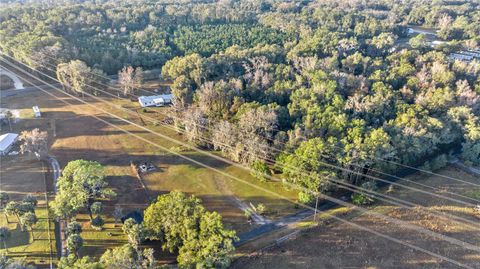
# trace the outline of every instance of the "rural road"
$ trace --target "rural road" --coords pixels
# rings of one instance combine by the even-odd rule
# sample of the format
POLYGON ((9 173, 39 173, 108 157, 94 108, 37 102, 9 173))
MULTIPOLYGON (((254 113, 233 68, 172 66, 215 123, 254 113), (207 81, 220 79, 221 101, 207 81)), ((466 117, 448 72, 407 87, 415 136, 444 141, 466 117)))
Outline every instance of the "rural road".
MULTIPOLYGON (((241 245, 252 239, 274 231, 293 223, 300 221, 309 217, 313 215, 313 211, 309 209, 305 209, 295 214, 290 215, 273 222, 261 225, 251 230, 246 232, 239 235, 240 240, 234 244, 237 246, 241 245)), ((475 174, 480 176, 480 168, 467 166, 461 162, 457 159, 451 162, 451 163, 457 166, 467 172, 475 174)), ((318 211, 322 211, 331 209, 338 205, 336 203, 325 201, 318 206, 318 211)), ((396 181, 395 179, 391 179, 392 183, 396 181)))
MULTIPOLYGON (((52 167, 54 191, 56 194, 57 190, 57 181, 61 174, 61 169, 59 164, 57 160, 53 157, 48 157, 48 161, 52 167)), ((64 220, 60 220, 59 222, 60 232, 60 239, 61 257, 62 257, 66 256, 66 252, 64 247, 64 243, 66 238, 63 232, 66 224, 64 220)))
POLYGON ((1 67, 0 68, 0 75, 4 75, 9 77, 14 83, 15 90, 19 90, 24 88, 23 84, 19 77, 15 74, 12 72, 1 67))
POLYGON ((475 174, 480 176, 480 168, 466 165, 458 159, 456 159, 450 162, 455 165, 465 171, 469 173, 475 174))
MULTIPOLYGON (((47 85, 40 85, 36 87, 30 86, 20 89, 16 89, 4 90, 0 91, 0 97, 2 98, 19 95, 24 94, 26 94, 34 91, 38 91, 38 87, 42 88, 43 90, 47 90, 51 89, 51 87, 47 85)), ((56 84, 51 84, 56 87, 61 85, 58 83, 56 84)))
POLYGON ((249 205, 245 203, 236 196, 234 194, 226 185, 224 181, 220 179, 215 178, 215 184, 217 188, 218 189, 227 196, 231 203, 239 209, 245 213, 249 212, 251 216, 251 220, 256 224, 262 225, 271 223, 271 220, 268 219, 257 213, 252 204, 249 205))
MULTIPOLYGON (((243 244, 250 240, 268 233, 275 231, 284 227, 288 225, 305 219, 313 215, 314 211, 310 209, 306 209, 291 215, 286 216, 278 220, 265 224, 259 226, 247 232, 240 234, 239 237, 240 240, 235 243, 236 247, 243 244)), ((318 211, 322 211, 327 210, 339 205, 335 203, 326 201, 322 203, 318 206, 318 211)))

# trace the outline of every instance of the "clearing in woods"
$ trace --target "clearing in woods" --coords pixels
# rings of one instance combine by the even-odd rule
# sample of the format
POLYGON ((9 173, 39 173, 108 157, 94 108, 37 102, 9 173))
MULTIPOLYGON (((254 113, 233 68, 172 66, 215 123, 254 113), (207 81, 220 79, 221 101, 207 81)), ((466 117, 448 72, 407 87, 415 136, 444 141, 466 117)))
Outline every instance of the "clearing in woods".
MULTIPOLYGON (((81 159, 96 160, 106 167, 108 181, 118 194, 116 199, 105 203, 105 229, 101 231, 91 230, 86 223, 86 216, 82 214, 78 215, 79 220, 85 223, 83 235, 85 242, 82 254, 92 254, 98 256, 108 248, 126 243, 120 224, 115 227, 111 216, 115 206, 120 204, 125 214, 135 210, 143 211, 147 204, 158 195, 174 190, 178 190, 199 196, 208 210, 216 210, 222 215, 227 226, 240 233, 255 227, 248 223, 244 213, 232 199, 233 194, 246 204, 254 204, 263 203, 267 210, 266 216, 270 219, 275 219, 298 211, 292 203, 279 199, 252 187, 238 182, 213 171, 190 162, 142 141, 102 122, 89 115, 95 115, 148 140, 152 141, 172 150, 179 151, 191 158, 263 187, 280 193, 292 199, 296 199, 296 192, 283 189, 280 182, 260 182, 252 177, 249 172, 196 152, 188 150, 170 141, 166 140, 100 112, 93 108, 54 90, 48 91, 74 105, 68 105, 40 91, 34 91, 24 95, 19 95, 2 98, 2 107, 20 110, 20 114, 31 118, 31 108, 34 104, 40 107, 43 120, 52 126, 50 132, 56 134, 51 143, 50 154, 56 158, 63 168, 70 160, 81 159), (142 178, 148 190, 143 189, 142 185, 136 177, 130 165, 131 160, 136 163, 147 162, 154 164, 158 170, 147 174, 142 178), (224 192, 227 187, 230 192, 224 192), (221 190, 218 186, 223 186, 221 190)), ((105 104, 86 98, 86 102, 91 102, 120 116, 141 124, 138 115, 145 115, 161 120, 165 116, 156 113, 169 108, 160 108, 138 109, 139 114, 131 115, 123 111, 109 107, 105 104)), ((149 129, 182 141, 182 136, 164 126, 157 126, 145 120, 149 129)), ((138 103, 101 96, 105 99, 128 108, 138 108, 138 103)), ((167 263, 173 257, 166 255, 167 263)))

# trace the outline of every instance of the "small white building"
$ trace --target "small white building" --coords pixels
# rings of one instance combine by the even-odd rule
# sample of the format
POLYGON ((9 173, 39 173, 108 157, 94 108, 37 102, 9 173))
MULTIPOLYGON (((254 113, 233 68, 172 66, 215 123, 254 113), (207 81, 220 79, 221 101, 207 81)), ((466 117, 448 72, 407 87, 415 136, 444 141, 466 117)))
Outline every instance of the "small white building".
POLYGON ((159 107, 171 104, 172 102, 173 95, 171 94, 165 94, 161 95, 145 96, 141 96, 137 99, 142 107, 150 107, 154 106, 159 107))
POLYGON ((7 155, 10 150, 18 138, 18 134, 12 133, 7 133, 0 136, 0 155, 4 156, 7 155))
POLYGON ((34 117, 39 118, 37 117, 41 117, 41 113, 39 107, 37 106, 33 106, 32 108, 34 112, 34 117))
POLYGON ((436 47, 438 46, 446 43, 446 41, 437 40, 433 40, 435 41, 430 42, 430 46, 432 47, 436 47))

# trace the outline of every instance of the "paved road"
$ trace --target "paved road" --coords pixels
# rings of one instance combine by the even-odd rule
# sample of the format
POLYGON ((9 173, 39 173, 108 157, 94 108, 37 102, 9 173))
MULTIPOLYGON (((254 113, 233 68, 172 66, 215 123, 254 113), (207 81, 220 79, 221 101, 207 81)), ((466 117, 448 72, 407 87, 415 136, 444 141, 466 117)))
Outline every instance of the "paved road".
MULTIPOLYGON (((309 209, 306 209, 291 215, 282 218, 276 221, 262 225, 239 235, 240 240, 234 245, 238 246, 241 245, 252 239, 277 230, 282 228, 288 225, 305 219, 313 215, 314 211, 309 209)), ((318 211, 323 211, 331 209, 338 205, 336 203, 325 201, 318 206, 318 211)))
MULTIPOLYGON (((26 94, 30 93, 34 91, 38 91, 40 89, 36 88, 39 87, 43 89, 43 90, 47 90, 51 89, 51 87, 47 85, 40 85, 36 87, 32 86, 29 86, 22 89, 16 89, 4 90, 0 91, 0 97, 3 98, 11 96, 14 96, 26 94)), ((51 84, 56 87, 60 87, 62 85, 58 83, 54 83, 56 84, 51 84)))
MULTIPOLYGON (((52 168, 54 182, 53 180, 54 189, 55 194, 57 191, 57 181, 61 174, 61 170, 60 166, 58 162, 55 158, 51 157, 48 157, 48 161, 50 164, 52 168)), ((60 232, 60 241, 61 255, 62 257, 66 256, 65 244, 65 240, 66 238, 64 233, 63 232, 65 229, 66 224, 64 220, 60 220, 59 222, 60 232)))
POLYGON ((480 168, 478 167, 468 166, 466 165, 458 159, 455 159, 455 160, 451 162, 453 164, 465 171, 469 173, 475 174, 480 176, 480 168))
POLYGON ((23 89, 24 87, 22 82, 18 76, 12 72, 1 67, 0 68, 0 75, 4 75, 7 76, 13 80, 14 84, 14 86, 16 90, 23 89))

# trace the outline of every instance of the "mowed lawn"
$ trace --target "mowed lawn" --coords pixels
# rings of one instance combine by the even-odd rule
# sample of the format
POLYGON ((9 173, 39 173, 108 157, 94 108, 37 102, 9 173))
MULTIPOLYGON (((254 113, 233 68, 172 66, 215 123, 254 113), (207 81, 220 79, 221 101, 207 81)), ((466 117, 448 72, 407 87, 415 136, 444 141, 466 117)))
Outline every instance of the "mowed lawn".
MULTIPOLYGON (((291 199, 297 199, 296 192, 285 190, 279 182, 260 182, 251 176, 246 170, 186 148, 161 136, 167 136, 184 144, 183 137, 170 128, 150 122, 146 117, 151 117, 161 121, 164 117, 167 108, 150 108, 145 111, 138 109, 138 113, 128 113, 112 106, 86 98, 85 100, 93 103, 94 107, 80 103, 54 90, 49 91, 74 105, 67 105, 58 100, 39 91, 30 93, 28 98, 20 95, 2 99, 2 107, 18 108, 26 115, 33 105, 40 106, 43 118, 52 125, 51 132, 55 132, 50 151, 51 155, 56 157, 63 168, 70 160, 81 159, 96 160, 106 167, 107 180, 117 193, 117 199, 105 202, 105 213, 103 217, 107 219, 106 230, 98 232, 85 229, 84 238, 86 242, 84 252, 99 255, 106 248, 124 244, 125 240, 118 228, 113 229, 111 219, 113 210, 116 205, 121 206, 126 214, 135 210, 141 211, 160 194, 178 190, 198 196, 209 210, 217 210, 222 215, 227 226, 240 233, 253 228, 235 202, 233 197, 238 197, 243 203, 256 205, 260 203, 265 204, 268 218, 275 219, 297 211, 292 203, 241 182, 242 181, 276 192, 291 199), (149 162, 156 166, 157 170, 144 176, 143 180, 146 190, 130 168, 130 162, 138 163, 149 162), (98 107, 130 120, 159 134, 153 134, 144 129, 128 124, 96 109, 98 107), (178 152, 208 166, 233 176, 227 176, 177 156, 170 151, 178 152), (94 115, 119 126, 120 130, 90 116, 94 115), (90 246, 105 246, 97 251, 90 246)), ((127 100, 120 100, 111 97, 108 102, 130 108, 138 108, 138 103, 127 100)), ((219 153, 211 152, 219 157, 219 153)))
MULTIPOLYGON (((34 160, 26 160, 20 157, 7 157, 1 159, 0 182, 0 190, 9 194, 11 201, 19 201, 29 194, 35 196, 39 202, 35 212, 38 218, 38 223, 34 226, 33 233, 33 239, 29 230, 21 231, 20 226, 16 217, 11 215, 7 217, 3 212, 0 216, 0 226, 8 227, 11 232, 11 237, 7 240, 8 256, 13 257, 25 257, 28 262, 32 262, 39 266, 45 266, 50 263, 50 253, 55 260, 56 256, 54 226, 53 221, 48 219, 48 212, 46 207, 45 194, 45 177, 44 168, 41 162, 34 160)), ((0 251, 5 252, 3 244, 0 244, 0 251)))

